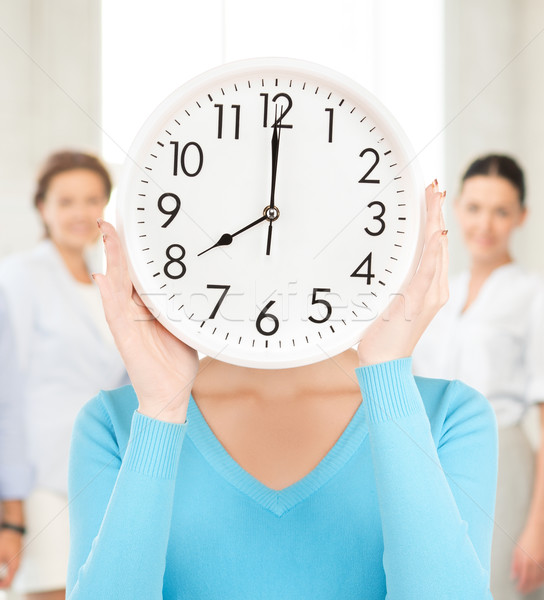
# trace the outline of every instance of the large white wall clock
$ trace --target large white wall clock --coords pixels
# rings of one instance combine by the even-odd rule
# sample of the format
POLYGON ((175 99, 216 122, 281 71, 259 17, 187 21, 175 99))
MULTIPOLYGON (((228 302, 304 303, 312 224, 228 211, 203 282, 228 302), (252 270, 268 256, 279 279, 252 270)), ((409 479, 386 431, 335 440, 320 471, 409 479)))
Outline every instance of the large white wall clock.
POLYGON ((411 148, 398 124, 380 102, 361 86, 326 67, 291 59, 255 59, 227 64, 203 74, 178 89, 153 112, 138 135, 126 160, 119 192, 117 221, 135 287, 154 315, 177 337, 205 354, 233 364, 262 368, 294 367, 326 359, 356 344, 367 327, 411 278, 421 254, 424 217, 424 188, 411 148))

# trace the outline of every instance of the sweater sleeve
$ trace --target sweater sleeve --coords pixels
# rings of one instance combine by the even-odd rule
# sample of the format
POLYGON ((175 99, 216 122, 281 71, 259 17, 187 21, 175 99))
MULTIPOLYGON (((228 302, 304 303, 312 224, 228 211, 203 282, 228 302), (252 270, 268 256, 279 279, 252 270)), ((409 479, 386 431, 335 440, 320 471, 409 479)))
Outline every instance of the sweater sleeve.
POLYGON ((127 449, 122 460, 112 424, 101 400, 101 393, 83 408, 77 419, 73 432, 69 476, 70 532, 71 540, 67 587, 67 600, 94 600, 98 598, 122 600, 162 600, 162 589, 174 496, 176 476, 186 425, 173 424, 149 418, 135 411, 133 415, 127 449))
POLYGON ((459 382, 449 383, 442 401, 450 403, 437 449, 432 437, 430 424, 421 396, 411 372, 411 358, 406 358, 356 369, 356 373, 362 390, 368 426, 384 540, 383 562, 386 576, 387 598, 391 600, 444 600, 452 598, 467 600, 490 600, 489 571, 497 470, 497 436, 495 416, 487 401, 478 392, 459 382))

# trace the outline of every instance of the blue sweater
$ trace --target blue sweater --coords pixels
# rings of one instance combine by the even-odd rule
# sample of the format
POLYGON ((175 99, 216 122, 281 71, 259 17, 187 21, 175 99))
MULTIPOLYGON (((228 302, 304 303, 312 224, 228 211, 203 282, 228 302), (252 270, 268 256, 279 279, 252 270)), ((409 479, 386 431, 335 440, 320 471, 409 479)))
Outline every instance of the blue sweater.
POLYGON ((99 394, 80 412, 73 435, 69 483, 70 497, 71 545, 67 592, 69 600, 261 600, 402 600, 490 600, 489 567, 497 466, 496 424, 493 411, 481 394, 461 383, 412 377, 410 359, 401 359, 355 370, 362 390, 363 402, 332 449, 307 476, 281 491, 270 489, 241 468, 219 443, 191 397, 186 424, 178 425, 151 419, 136 412, 137 399, 131 386, 99 394))

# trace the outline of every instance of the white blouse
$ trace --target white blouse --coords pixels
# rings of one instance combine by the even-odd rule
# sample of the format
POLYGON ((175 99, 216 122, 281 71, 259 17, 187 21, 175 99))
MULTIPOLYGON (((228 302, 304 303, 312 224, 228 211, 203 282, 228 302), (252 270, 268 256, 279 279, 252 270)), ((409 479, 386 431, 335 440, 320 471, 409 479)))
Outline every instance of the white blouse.
POLYGON ((544 284, 539 277, 526 273, 517 263, 509 263, 496 269, 484 283, 477 297, 466 311, 462 312, 468 295, 469 273, 465 271, 450 283, 450 299, 437 315, 416 347, 413 357, 413 370, 416 375, 449 379, 459 379, 483 393, 491 403, 495 411, 499 427, 517 424, 531 404, 544 400, 544 284))
MULTIPOLYGON (((96 284, 80 284, 73 279, 52 241, 44 240, 32 250, 5 258, 0 263, 0 296, 6 301, 0 324, 0 332, 10 326, 13 332, 13 348, 7 350, 16 362, 16 369, 8 368, 6 360, 0 355, 0 429, 23 429, 28 443, 28 459, 34 473, 34 484, 66 494, 69 450, 73 423, 81 407, 101 389, 115 388, 129 383, 125 368, 106 328, 105 318, 100 308, 100 297, 96 284), (6 409, 13 402, 22 404, 23 423, 16 422, 16 411, 6 409), (14 385, 20 391, 15 398, 8 390, 14 385)), ((2 492, 6 498, 23 487, 23 483, 14 481, 12 471, 3 475, 0 460, 0 480, 5 481, 2 492)), ((0 454, 8 452, 6 440, 0 438, 0 454)))

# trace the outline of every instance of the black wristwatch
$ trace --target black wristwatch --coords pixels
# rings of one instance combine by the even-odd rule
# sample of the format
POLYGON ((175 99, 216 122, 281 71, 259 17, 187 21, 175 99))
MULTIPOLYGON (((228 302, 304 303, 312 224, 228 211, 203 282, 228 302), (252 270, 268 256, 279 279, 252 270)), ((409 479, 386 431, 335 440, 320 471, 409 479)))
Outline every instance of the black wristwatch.
POLYGON ((0 525, 0 530, 5 529, 11 530, 20 533, 21 535, 25 535, 26 533, 26 529, 24 526, 11 523, 7 522, 1 522, 0 525))

